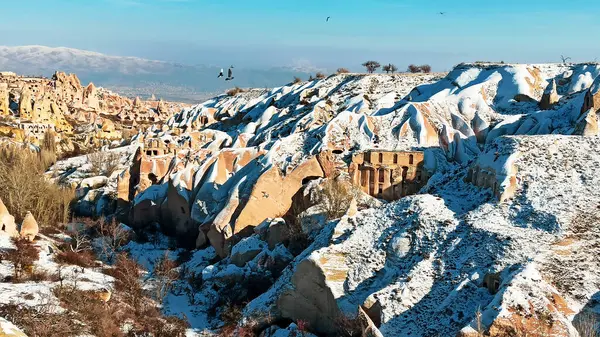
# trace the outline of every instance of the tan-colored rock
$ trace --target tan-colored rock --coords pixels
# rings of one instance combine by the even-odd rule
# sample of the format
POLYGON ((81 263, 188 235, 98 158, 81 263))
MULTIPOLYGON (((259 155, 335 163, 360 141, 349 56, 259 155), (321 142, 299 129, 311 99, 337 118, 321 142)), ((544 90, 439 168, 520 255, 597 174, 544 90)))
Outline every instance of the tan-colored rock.
POLYGON ((0 318, 0 337, 26 337, 28 336, 24 333, 16 326, 12 323, 1 317, 0 318))
POLYGON ((587 91, 584 99, 584 103, 581 109, 581 113, 584 113, 592 109, 596 111, 600 110, 600 75, 594 81, 591 87, 587 91))
POLYGON ((559 100, 559 98, 556 85, 556 81, 552 80, 548 85, 545 90, 539 103, 540 109, 547 110, 552 109, 552 108, 559 100))
POLYGON ((598 118, 596 110, 594 108, 590 108, 589 110, 583 113, 577 122, 574 133, 577 135, 588 136, 598 136, 598 118))
POLYGON ((39 227, 37 222, 31 213, 32 212, 27 212, 27 213, 22 223, 20 231, 20 237, 32 243, 39 232, 39 227))
POLYGON ((361 337, 383 337, 383 334, 380 332, 371 319, 363 309, 363 308, 359 306, 358 311, 357 319, 361 329, 361 337))
POLYGON ((10 105, 9 94, 8 85, 5 83, 0 83, 0 116, 5 116, 10 115, 10 105))
POLYGON ((83 93, 83 104, 89 108, 96 110, 100 109, 97 89, 93 83, 90 83, 85 89, 83 93))
POLYGON ((18 232, 16 226, 14 217, 11 215, 1 199, 0 200, 0 236, 3 235, 13 236, 18 236, 18 232))
POLYGON ((27 89, 23 89, 21 93, 20 99, 19 102, 19 115, 21 119, 30 120, 31 120, 33 107, 32 106, 32 97, 30 91, 27 89))

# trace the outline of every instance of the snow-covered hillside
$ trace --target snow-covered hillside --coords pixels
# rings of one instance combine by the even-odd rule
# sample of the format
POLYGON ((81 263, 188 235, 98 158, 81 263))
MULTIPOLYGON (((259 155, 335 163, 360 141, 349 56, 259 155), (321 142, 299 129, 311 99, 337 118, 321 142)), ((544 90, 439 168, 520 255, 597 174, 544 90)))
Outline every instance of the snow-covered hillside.
MULTIPOLYGON (((197 315, 206 318, 196 328, 221 328, 224 302, 246 303, 239 327, 251 326, 257 332, 292 321, 319 335, 337 335, 342 313, 370 324, 361 328, 388 336, 476 336, 480 328, 491 336, 526 335, 577 336, 587 314, 598 314, 599 277, 597 261, 600 220, 594 215, 600 202, 594 170, 600 160, 596 111, 600 108, 600 64, 461 64, 447 75, 409 74, 384 75, 342 74, 267 90, 257 89, 219 96, 173 116, 162 129, 152 128, 138 135, 132 143, 141 147, 135 155, 127 153, 132 166, 119 175, 116 191, 127 222, 140 230, 159 221, 165 231, 193 241, 199 253, 209 250, 221 259, 197 265, 205 283, 198 295, 197 315), (352 155, 372 149, 392 151, 423 151, 429 182, 419 193, 385 205, 364 195, 355 196, 358 213, 349 211, 342 219, 328 221, 314 209, 314 196, 324 182, 347 176, 352 155), (292 210, 303 214, 301 230, 309 242, 298 248, 289 216, 292 210)), ((77 186, 86 175, 73 159, 56 165, 53 174, 77 186)), ((80 188, 82 201, 89 202, 99 191, 80 188)))

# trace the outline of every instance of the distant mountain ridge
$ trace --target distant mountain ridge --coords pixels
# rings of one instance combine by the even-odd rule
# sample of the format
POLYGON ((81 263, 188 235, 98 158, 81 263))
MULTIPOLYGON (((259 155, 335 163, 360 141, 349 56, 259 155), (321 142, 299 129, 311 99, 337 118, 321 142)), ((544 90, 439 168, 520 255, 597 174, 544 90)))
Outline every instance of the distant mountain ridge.
POLYGON ((214 66, 194 66, 162 61, 152 60, 136 57, 115 56, 89 51, 63 47, 35 46, 0 46, 0 71, 13 71, 22 75, 51 76, 56 70, 75 73, 84 83, 91 82, 129 96, 148 96, 155 95, 172 101, 196 102, 215 95, 233 86, 248 87, 271 87, 280 86, 290 82, 294 76, 307 77, 306 73, 293 68, 247 69, 238 66, 235 70, 235 82, 226 82, 215 78, 221 68, 214 66))

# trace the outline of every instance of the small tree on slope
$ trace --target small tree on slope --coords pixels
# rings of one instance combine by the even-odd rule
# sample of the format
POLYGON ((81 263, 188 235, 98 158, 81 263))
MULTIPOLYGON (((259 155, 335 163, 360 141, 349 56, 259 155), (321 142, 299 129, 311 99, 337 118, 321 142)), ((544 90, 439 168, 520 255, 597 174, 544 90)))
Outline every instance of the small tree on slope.
POLYGON ((380 63, 376 61, 368 61, 362 64, 366 69, 368 73, 374 73, 377 69, 381 67, 380 63))

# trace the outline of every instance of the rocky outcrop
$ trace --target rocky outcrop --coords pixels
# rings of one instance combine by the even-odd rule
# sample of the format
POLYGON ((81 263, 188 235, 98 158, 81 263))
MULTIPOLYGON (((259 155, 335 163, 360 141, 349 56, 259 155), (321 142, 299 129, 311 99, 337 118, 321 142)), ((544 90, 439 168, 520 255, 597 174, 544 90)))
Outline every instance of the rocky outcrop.
POLYGON ((28 89, 23 89, 21 93, 20 99, 19 102, 19 115, 21 119, 30 120, 31 120, 32 116, 33 107, 32 106, 32 99, 31 94, 28 89))
POLYGON ((39 231, 38 223, 37 222, 31 213, 32 212, 27 212, 27 213, 22 223, 20 230, 20 237, 32 243, 37 235, 38 235, 39 231))
POLYGON ((10 114, 11 113, 10 106, 9 94, 8 85, 4 83, 0 83, 0 116, 6 116, 10 114))
POLYGON ((16 226, 14 217, 8 212, 8 210, 0 198, 0 235, 7 235, 13 237, 18 236, 18 232, 16 226))
POLYGON ((587 136, 598 136, 598 118, 596 110, 594 108, 590 108, 590 109, 583 113, 581 115, 576 124, 574 134, 578 135, 587 136))
POLYGON ((556 81, 552 80, 548 85, 545 90, 540 101, 539 105, 540 109, 545 110, 553 109, 552 108, 559 100, 559 98, 557 90, 556 81))
POLYGON ((19 329, 19 328, 10 322, 1 317, 0 318, 0 337, 26 337, 28 336, 19 329))
POLYGON ((594 81, 590 88, 586 92, 584 99, 584 103, 580 111, 583 113, 592 109, 596 111, 600 110, 600 75, 594 81))

